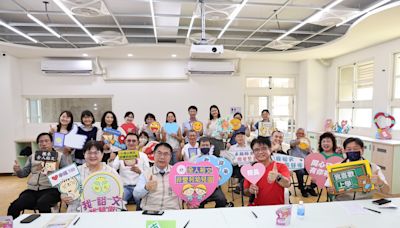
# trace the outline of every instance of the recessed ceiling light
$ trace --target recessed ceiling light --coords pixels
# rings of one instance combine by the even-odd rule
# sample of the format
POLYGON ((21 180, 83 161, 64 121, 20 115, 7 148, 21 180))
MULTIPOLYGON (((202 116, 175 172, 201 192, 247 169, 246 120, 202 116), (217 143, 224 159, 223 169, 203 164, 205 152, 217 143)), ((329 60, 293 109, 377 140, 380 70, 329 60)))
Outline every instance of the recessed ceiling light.
POLYGON ((172 55, 170 56, 174 58, 178 56, 176 54, 172 54, 172 55))
POLYGON ((82 56, 87 57, 89 55, 87 53, 83 53, 82 56))
POLYGON ((130 53, 126 55, 129 57, 132 57, 134 55, 130 53))

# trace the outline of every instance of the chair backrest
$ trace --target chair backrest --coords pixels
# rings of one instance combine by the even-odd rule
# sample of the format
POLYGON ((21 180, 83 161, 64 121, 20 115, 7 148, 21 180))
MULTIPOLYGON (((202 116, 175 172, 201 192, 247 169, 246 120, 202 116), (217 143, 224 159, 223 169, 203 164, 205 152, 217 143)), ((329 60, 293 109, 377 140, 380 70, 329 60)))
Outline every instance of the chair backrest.
POLYGON ((288 188, 284 188, 284 203, 285 205, 288 204, 286 205, 290 204, 290 192, 288 188))

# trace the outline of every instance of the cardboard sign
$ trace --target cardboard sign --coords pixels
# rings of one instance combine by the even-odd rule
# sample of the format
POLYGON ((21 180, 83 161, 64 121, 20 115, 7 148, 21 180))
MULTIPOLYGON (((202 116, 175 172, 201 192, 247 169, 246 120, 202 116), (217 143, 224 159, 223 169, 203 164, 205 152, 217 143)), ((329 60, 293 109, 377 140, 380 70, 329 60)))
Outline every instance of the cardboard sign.
POLYGON ((215 131, 212 132, 212 137, 220 137, 222 133, 223 134, 226 135, 227 138, 228 134, 232 132, 232 127, 229 122, 229 118, 219 118, 216 123, 216 126, 215 131))
POLYGON ((35 160, 38 161, 46 161, 57 162, 58 156, 58 152, 56 151, 36 151, 35 154, 35 160))
POLYGON ((258 136, 266 137, 271 136, 273 129, 273 127, 272 122, 264 122, 260 121, 259 123, 258 121, 258 136))
POLYGON ((174 220, 147 220, 146 223, 146 228, 176 228, 176 221, 174 220))
POLYGON ((75 164, 71 164, 71 165, 65 167, 55 172, 48 176, 49 181, 52 186, 57 186, 61 194, 65 194, 70 197, 74 200, 79 198, 80 197, 81 189, 81 183, 79 177, 80 173, 75 164))
POLYGON ((160 130, 161 126, 159 122, 154 121, 154 122, 151 123, 149 127, 150 127, 150 130, 154 133, 158 132, 160 130))
POLYGON ((369 192, 374 189, 374 185, 371 182, 371 172, 370 163, 366 160, 360 160, 362 161, 357 161, 338 164, 328 165, 327 168, 331 185, 333 187, 335 194, 338 194, 346 192, 369 192))
POLYGON ((125 139, 125 135, 124 137, 119 130, 117 130, 110 128, 104 128, 103 131, 104 132, 103 135, 104 143, 106 144, 110 144, 123 150, 127 149, 126 148, 126 146, 124 143, 125 139))
POLYGON ((255 163, 253 166, 250 164, 245 165, 241 167, 240 171, 241 173, 244 177, 247 180, 251 183, 256 185, 259 180, 261 179, 264 174, 266 170, 265 166, 263 164, 259 163, 255 163))
POLYGON ((240 129, 241 125, 241 121, 238 119, 234 118, 230 120, 230 123, 232 130, 236 131, 236 130, 240 129))
POLYGON ((171 123, 165 123, 164 128, 164 129, 166 132, 166 133, 170 135, 171 134, 177 134, 179 129, 179 125, 175 122, 171 123))
POLYGON ((81 208, 81 212, 111 212, 120 211, 123 207, 123 202, 122 198, 123 192, 123 185, 115 175, 109 172, 96 172, 91 175, 84 181, 82 195, 81 208))
POLYGON ((197 132, 201 132, 203 128, 203 124, 199 121, 196 121, 192 123, 192 129, 197 132))
POLYGON ((57 162, 47 161, 42 161, 41 164, 43 168, 42 167, 41 174, 42 174, 46 175, 51 172, 55 171, 57 168, 57 162))
POLYGON ((121 125, 121 127, 125 132, 126 134, 131 133, 135 133, 136 127, 133 123, 125 123, 121 125))
POLYGON ((233 171, 232 163, 225 158, 219 157, 219 158, 213 155, 206 155, 198 158, 197 158, 196 162, 211 162, 214 166, 218 168, 219 174, 219 178, 218 185, 220 186, 227 182, 232 175, 233 171))
POLYGON ((74 124, 72 129, 71 130, 71 131, 66 134, 61 133, 57 132, 54 133, 54 147, 60 147, 58 148, 68 147, 78 149, 82 149, 86 141, 87 137, 88 136, 84 135, 77 134, 78 129, 77 125, 74 124))
POLYGON ((234 158, 233 162, 237 164, 239 165, 237 166, 242 166, 248 164, 249 164, 255 161, 254 155, 252 150, 250 149, 244 149, 242 150, 234 150, 233 152, 234 158))
POLYGON ((325 158, 322 154, 318 153, 310 153, 305 159, 305 167, 307 171, 312 178, 316 183, 319 188, 324 188, 325 186, 326 179, 328 178, 328 172, 326 168, 327 165, 335 164, 340 163, 344 160, 342 158, 335 156, 328 158, 330 159, 325 159, 325 158))
POLYGON ((390 132, 392 127, 395 125, 395 118, 391 115, 387 113, 382 112, 378 112, 374 117, 374 118, 373 122, 375 123, 375 125, 377 128, 376 138, 378 139, 382 139, 386 140, 388 139, 392 139, 392 136, 390 132))
POLYGON ((203 201, 207 199, 214 191, 218 185, 218 171, 216 167, 209 162, 201 162, 197 163, 185 162, 177 162, 171 169, 169 177, 169 182, 172 189, 177 195, 181 199, 185 201, 191 205, 199 205, 203 201))
POLYGON ((139 158, 139 151, 135 150, 121 150, 119 151, 118 152, 118 156, 120 160, 134 160, 138 158, 139 158))
POLYGON ((0 228, 12 228, 13 226, 13 220, 12 216, 0 216, 0 228))
POLYGON ((191 159, 197 156, 199 152, 198 153, 198 148, 188 148, 188 151, 189 159, 191 159))
POLYGON ((273 160, 279 163, 286 164, 286 165, 289 169, 291 171, 304 169, 304 159, 302 158, 286 155, 275 153, 272 156, 272 160, 273 160))

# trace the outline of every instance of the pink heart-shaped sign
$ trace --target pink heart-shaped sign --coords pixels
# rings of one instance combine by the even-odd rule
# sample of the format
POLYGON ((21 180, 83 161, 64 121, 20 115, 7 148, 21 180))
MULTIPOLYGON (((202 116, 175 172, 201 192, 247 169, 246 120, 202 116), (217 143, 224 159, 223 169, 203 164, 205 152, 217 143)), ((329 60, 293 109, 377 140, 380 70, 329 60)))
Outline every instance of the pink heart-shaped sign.
POLYGON ((337 156, 330 157, 329 159, 325 159, 325 158, 322 154, 318 153, 310 153, 305 159, 305 167, 307 171, 319 188, 324 188, 326 180, 327 180, 328 174, 326 167, 327 165, 340 163, 344 160, 343 159, 337 156))
POLYGON ((52 175, 52 178, 55 182, 58 178, 58 175, 54 175, 53 177, 52 175))
POLYGON ((219 172, 217 168, 209 162, 201 162, 197 163, 185 162, 177 162, 171 169, 169 177, 169 182, 172 189, 177 195, 181 199, 193 206, 197 206, 203 201, 207 199, 214 191, 218 185, 219 172))
POLYGON ((253 184, 257 184, 257 182, 261 179, 264 174, 266 170, 266 169, 264 165, 260 163, 257 163, 252 166, 251 164, 243 165, 240 171, 241 173, 245 178, 247 180, 253 184))
POLYGON ((377 128, 380 129, 388 129, 392 128, 395 124, 395 120, 393 116, 389 114, 381 112, 378 112, 374 117, 374 122, 377 128))

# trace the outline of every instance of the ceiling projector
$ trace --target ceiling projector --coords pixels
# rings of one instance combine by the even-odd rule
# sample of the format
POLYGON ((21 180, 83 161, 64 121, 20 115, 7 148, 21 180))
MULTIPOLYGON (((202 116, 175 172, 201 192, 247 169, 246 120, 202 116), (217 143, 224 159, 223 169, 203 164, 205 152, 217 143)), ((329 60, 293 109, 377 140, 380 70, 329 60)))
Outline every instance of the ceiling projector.
POLYGON ((217 45, 199 44, 192 44, 190 51, 190 56, 193 57, 203 57, 207 58, 212 57, 216 57, 222 54, 224 50, 223 45, 217 45))

